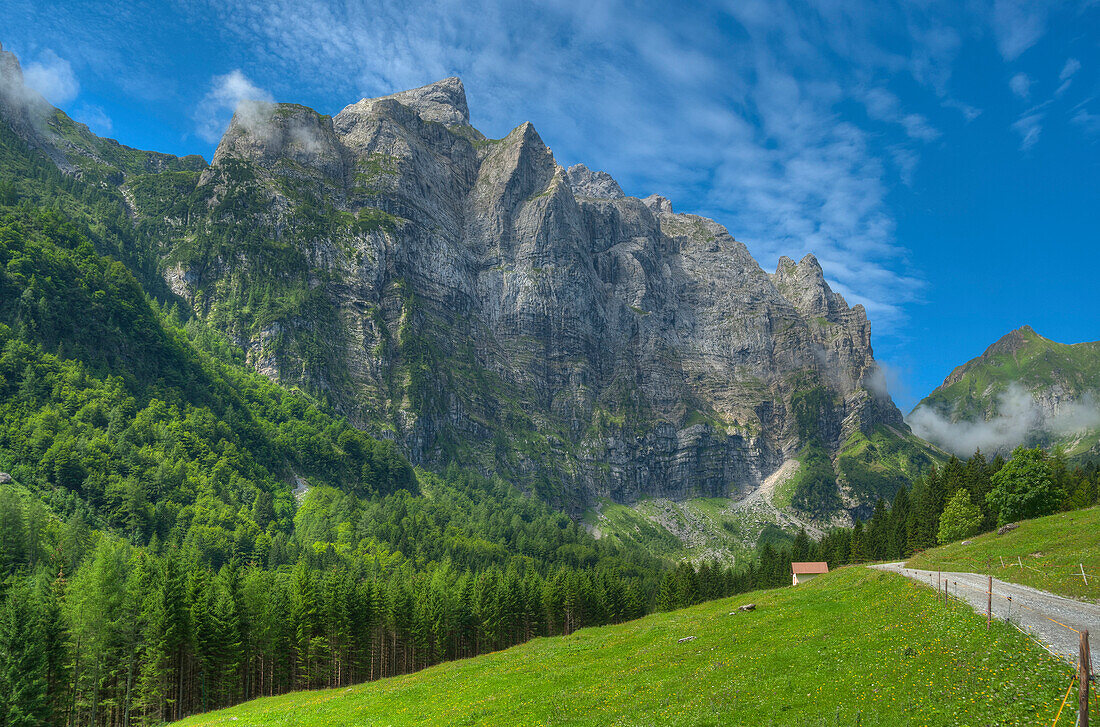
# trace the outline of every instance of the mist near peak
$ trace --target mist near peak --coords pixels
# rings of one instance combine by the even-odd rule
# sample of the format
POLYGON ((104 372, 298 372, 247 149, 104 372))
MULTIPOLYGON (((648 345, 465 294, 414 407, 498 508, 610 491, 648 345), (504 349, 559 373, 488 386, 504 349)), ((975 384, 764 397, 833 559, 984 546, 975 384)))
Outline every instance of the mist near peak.
POLYGON ((1046 437, 1062 438, 1100 427, 1100 405, 1092 395, 1087 393, 1079 399, 1059 402, 1052 406, 1043 406, 1033 394, 1017 383, 1013 383, 997 395, 995 414, 991 419, 974 421, 953 421, 946 415, 927 405, 918 406, 906 419, 913 432, 924 439, 958 456, 968 456, 978 449, 987 452, 1007 453, 1017 446, 1036 442, 1046 437))

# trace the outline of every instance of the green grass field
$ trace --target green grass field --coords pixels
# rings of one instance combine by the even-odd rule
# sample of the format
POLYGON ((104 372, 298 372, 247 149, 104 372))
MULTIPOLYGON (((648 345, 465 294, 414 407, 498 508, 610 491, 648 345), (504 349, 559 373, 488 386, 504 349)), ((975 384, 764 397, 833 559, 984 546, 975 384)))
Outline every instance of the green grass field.
POLYGON ((803 586, 743 595, 614 626, 582 630, 570 636, 538 639, 502 652, 445 664, 415 674, 347 688, 293 694, 257 700, 183 721, 187 725, 294 725, 318 727, 404 725, 996 725, 1050 723, 1070 679, 1070 670, 1014 629, 999 623, 987 632, 983 618, 958 605, 947 607, 931 591, 897 575, 852 566, 818 578, 803 586), (747 601, 758 605, 755 612, 729 614, 747 601))
POLYGON ((948 570, 987 573, 1003 580, 1033 587, 1070 597, 1100 602, 1100 507, 1093 507, 1021 522, 1018 529, 999 535, 994 532, 973 538, 968 546, 959 542, 926 551, 908 561, 909 567, 932 570, 948 570), (1082 564, 1089 583, 1079 575, 1082 564))

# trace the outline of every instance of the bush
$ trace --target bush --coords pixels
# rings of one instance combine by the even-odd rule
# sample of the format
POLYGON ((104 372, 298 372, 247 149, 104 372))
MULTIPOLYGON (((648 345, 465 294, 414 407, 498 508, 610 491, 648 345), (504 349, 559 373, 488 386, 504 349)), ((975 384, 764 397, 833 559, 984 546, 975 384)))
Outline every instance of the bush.
POLYGON ((941 516, 938 537, 939 543, 944 544, 965 538, 976 534, 980 531, 983 517, 980 508, 973 503, 968 490, 960 489, 950 500, 941 516))
POLYGON ((1064 496, 1054 482, 1050 465, 1042 448, 1029 449, 1017 447, 1011 458, 991 479, 993 488, 987 495, 987 501, 997 514, 999 525, 1050 514, 1056 511, 1064 496))

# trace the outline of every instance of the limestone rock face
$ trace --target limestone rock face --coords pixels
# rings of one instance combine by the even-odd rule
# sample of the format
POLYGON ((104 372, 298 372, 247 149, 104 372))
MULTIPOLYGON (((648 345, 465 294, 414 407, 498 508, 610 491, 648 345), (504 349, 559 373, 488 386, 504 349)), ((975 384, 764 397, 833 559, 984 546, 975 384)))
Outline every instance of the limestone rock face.
POLYGON ((618 199, 625 196, 619 185, 608 173, 601 171, 593 171, 583 164, 576 164, 567 169, 568 180, 577 197, 590 197, 604 199, 618 199))
POLYGON ((529 122, 500 139, 488 139, 471 126, 462 83, 453 77, 425 87, 352 104, 331 119, 293 104, 250 104, 239 109, 209 165, 198 177, 187 216, 168 221, 163 273, 172 290, 241 345, 258 371, 323 396, 359 426, 398 441, 415 462, 438 465, 451 461, 504 475, 567 509, 581 509, 602 496, 626 503, 641 497, 724 496, 750 492, 813 438, 835 454, 853 433, 883 424, 907 433, 901 414, 873 382, 877 376, 866 315, 830 289, 815 258, 783 259, 774 275, 763 271, 744 246, 713 220, 676 212, 665 197, 629 198, 610 175, 579 165, 564 169, 529 122), (796 397, 814 402, 796 413, 796 397))
MULTIPOLYGON (((317 270, 311 283, 332 311, 329 366, 314 369, 286 340, 288 333, 320 325, 305 309, 280 320, 277 335, 268 327, 234 331, 262 370, 327 391, 351 418, 368 429, 384 421, 416 461, 432 463, 458 456, 487 470, 507 472, 573 507, 604 497, 626 502, 645 496, 725 495, 749 492, 814 436, 836 451, 854 431, 884 424, 905 431, 898 409, 870 384, 876 374, 866 314, 831 291, 815 258, 781 261, 774 276, 762 271, 745 247, 714 221, 675 212, 667 198, 628 198, 610 175, 579 165, 563 169, 531 124, 522 124, 501 140, 488 140, 472 127, 461 81, 449 79, 422 88, 351 104, 328 124, 302 111, 270 113, 259 126, 274 131, 264 138, 232 124, 203 178, 219 179, 219 167, 242 162, 264 170, 271 201, 261 216, 270 233, 292 241, 317 270), (299 182, 311 176, 338 212, 386 219, 387 225, 295 236, 295 200, 281 190, 288 174, 299 182), (825 393, 804 432, 791 411, 791 396, 818 387, 825 393), (295 142, 296 129, 308 129, 316 145, 295 142)), ((229 272, 219 263, 213 279, 198 280, 194 287, 216 290, 229 272)))

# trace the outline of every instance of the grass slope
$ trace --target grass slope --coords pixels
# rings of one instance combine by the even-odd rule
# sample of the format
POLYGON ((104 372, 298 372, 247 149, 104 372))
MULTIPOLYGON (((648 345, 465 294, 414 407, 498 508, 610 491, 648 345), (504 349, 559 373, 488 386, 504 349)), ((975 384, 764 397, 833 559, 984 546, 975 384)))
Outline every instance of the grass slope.
POLYGON ((988 632, 982 619, 967 608, 946 608, 931 591, 895 575, 852 566, 821 577, 804 586, 745 595, 609 627, 582 630, 570 636, 536 640, 503 652, 446 664, 411 675, 343 689, 301 693, 263 699, 186 720, 184 725, 302 725, 591 725, 883 725, 1032 724, 1053 718, 1070 675, 1069 670, 1012 628, 998 623, 988 632), (739 604, 756 602, 756 612, 730 614, 739 604), (697 639, 678 644, 687 635, 697 639))
POLYGON ((946 454, 911 434, 902 432, 885 425, 877 425, 868 436, 858 429, 847 439, 838 455, 836 465, 849 493, 871 507, 880 496, 890 502, 902 486, 911 486, 914 479, 935 464, 942 464, 947 458, 946 454))
POLYGON ((959 542, 926 551, 907 562, 911 568, 964 571, 989 573, 1000 579, 1037 588, 1069 597, 1100 602, 1100 506, 1020 522, 1018 529, 999 535, 995 532, 975 537, 966 546, 959 542), (1082 564, 1088 577, 1088 585, 1080 575, 1082 564))

